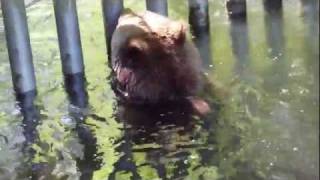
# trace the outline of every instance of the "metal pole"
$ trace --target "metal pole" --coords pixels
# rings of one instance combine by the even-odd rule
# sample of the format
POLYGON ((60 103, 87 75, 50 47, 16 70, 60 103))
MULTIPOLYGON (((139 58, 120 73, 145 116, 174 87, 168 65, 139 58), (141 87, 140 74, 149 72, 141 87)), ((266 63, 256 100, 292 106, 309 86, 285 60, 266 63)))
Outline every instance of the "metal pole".
POLYGON ((80 107, 86 107, 87 103, 87 93, 85 89, 85 78, 83 58, 80 35, 77 13, 76 4, 76 0, 53 0, 54 4, 54 8, 57 28, 62 65, 62 69, 64 74, 65 86, 67 93, 68 93, 70 102, 74 105, 80 107))
POLYGON ((149 10, 156 13, 160 14, 164 16, 168 16, 168 5, 167 0, 146 0, 147 11, 148 10, 149 10))
POLYGON ((111 63, 111 41, 112 35, 118 23, 118 20, 122 12, 123 8, 123 0, 102 0, 103 15, 104 19, 105 31, 106 42, 108 54, 108 60, 109 66, 111 63))
POLYGON ((264 0, 265 19, 265 23, 267 40, 269 48, 269 59, 272 60, 272 66, 270 71, 270 75, 268 75, 268 79, 265 82, 269 88, 271 90, 275 92, 279 92, 282 87, 285 86, 288 81, 288 74, 289 67, 288 62, 285 57, 285 41, 284 30, 283 25, 284 27, 283 13, 282 0, 264 0))
POLYGON ((247 78, 247 76, 245 76, 246 70, 249 65, 249 40, 248 36, 247 17, 246 4, 246 0, 228 0, 226 5, 228 13, 229 18, 231 22, 230 27, 230 32, 232 43, 232 47, 233 53, 237 61, 235 70, 238 75, 242 77, 247 78))
POLYGON ((14 89, 17 101, 22 113, 23 117, 23 126, 24 130, 23 133, 26 139, 24 146, 24 150, 29 153, 31 153, 29 145, 33 143, 37 137, 37 132, 36 127, 39 121, 39 113, 37 107, 33 104, 37 93, 36 89, 36 85, 33 62, 32 61, 32 55, 29 34, 28 30, 25 6, 24 1, 20 0, 1 0, 1 5, 6 35, 7 45, 14 89))
POLYGON ((34 143, 38 136, 38 133, 36 128, 39 123, 40 117, 40 112, 38 108, 34 103, 34 101, 36 97, 35 91, 32 91, 22 94, 18 97, 18 101, 21 108, 21 112, 23 116, 23 129, 24 129, 23 133, 26 139, 25 146, 24 148, 26 148, 25 150, 30 153, 31 148, 30 144, 34 143))
POLYGON ((315 77, 313 88, 312 90, 317 98, 313 98, 315 102, 319 102, 319 0, 301 0, 302 4, 304 21, 306 27, 305 38, 305 46, 307 62, 308 66, 309 74, 311 71, 314 75, 314 79, 315 77))
POLYGON ((228 15, 231 20, 235 19, 245 21, 246 23, 247 13, 246 4, 246 0, 227 0, 226 5, 228 13, 228 15))
POLYGON ((282 0, 264 0, 265 18, 265 23, 268 43, 271 50, 271 58, 273 58, 278 57, 283 55, 284 43, 283 22, 283 21, 282 0))
POLYGON ((304 22, 307 27, 306 40, 308 49, 309 47, 309 52, 311 49, 311 55, 314 56, 313 59, 318 59, 319 57, 319 9, 319 0, 301 0, 302 3, 303 13, 304 22))
POLYGON ((208 0, 189 0, 189 22, 191 26, 191 30, 195 38, 194 41, 196 45, 199 50, 205 69, 208 69, 210 64, 212 64, 212 60, 210 44, 210 32, 209 13, 208 0))
POLYGON ((1 0, 1 4, 3 17, 5 28, 7 44, 13 83, 14 89, 16 93, 17 98, 23 94, 29 94, 32 92, 34 92, 30 94, 36 94, 36 84, 33 64, 32 59, 32 55, 29 35, 27 23, 26 13, 24 1, 20 0, 1 0))

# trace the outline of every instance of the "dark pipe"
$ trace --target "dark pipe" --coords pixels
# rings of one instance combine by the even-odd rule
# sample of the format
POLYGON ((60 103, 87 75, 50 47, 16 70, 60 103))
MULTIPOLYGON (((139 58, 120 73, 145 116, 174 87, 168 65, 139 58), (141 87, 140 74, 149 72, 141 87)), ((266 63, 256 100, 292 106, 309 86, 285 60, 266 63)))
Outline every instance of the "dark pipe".
POLYGON ((282 0, 264 0, 264 7, 265 11, 273 15, 277 15, 282 14, 282 0))
POLYGON ((23 126, 24 132, 23 132, 26 139, 26 144, 25 148, 29 148, 29 144, 35 143, 34 142, 38 136, 36 129, 37 124, 38 125, 40 116, 38 108, 34 105, 34 101, 36 97, 36 91, 29 91, 29 92, 22 94, 17 95, 17 99, 19 107, 21 108, 21 112, 23 116, 23 126))
POLYGON ((302 2, 302 8, 304 22, 307 28, 306 27, 305 38, 305 48, 307 61, 306 62, 307 68, 309 72, 314 74, 314 78, 315 78, 312 90, 314 91, 315 96, 314 100, 315 102, 319 102, 319 0, 301 0, 302 2))
POLYGON ((146 0, 146 2, 147 10, 160 14, 164 16, 168 16, 168 7, 167 0, 146 0))
POLYGON ((1 0, 1 4, 3 17, 5 28, 7 44, 8 51, 10 63, 13 84, 16 94, 24 94, 32 91, 36 91, 36 86, 34 70, 32 59, 32 55, 29 35, 27 23, 25 6, 24 1, 20 0, 1 0))
POLYGON ((249 46, 247 20, 246 1, 244 0, 229 0, 226 5, 228 13, 229 18, 231 22, 230 27, 230 31, 232 43, 232 47, 233 53, 236 59, 237 59, 236 68, 236 73, 240 76, 244 78, 248 78, 245 76, 246 70, 246 69, 249 65, 249 46))
POLYGON ((319 57, 319 31, 319 0, 300 0, 302 1, 303 15, 304 21, 307 27, 306 40, 309 45, 308 45, 311 51, 312 50, 314 52, 311 52, 314 57, 314 59, 318 59, 316 58, 317 56, 319 57))
POLYGON ((26 139, 24 149, 29 152, 30 148, 29 144, 33 143, 37 137, 36 127, 38 123, 39 117, 39 113, 37 109, 34 105, 35 98, 37 93, 36 88, 36 84, 34 70, 32 59, 32 55, 29 34, 28 30, 25 6, 24 1, 20 0, 1 0, 1 5, 2 11, 6 34, 7 45, 10 63, 13 84, 17 101, 21 112, 23 116, 23 121, 24 135, 26 139))
POLYGON ((283 22, 283 21, 282 0, 264 0, 265 18, 265 23, 267 35, 268 44, 271 49, 271 57, 269 58, 275 58, 282 55, 283 53, 284 43, 283 22))
POLYGON ((212 64, 210 42, 210 30, 209 17, 209 13, 208 0, 189 0, 189 22, 191 26, 191 31, 195 38, 194 41, 196 45, 199 50, 203 63, 203 64, 207 70, 210 64, 212 64))
POLYGON ((69 96, 70 103, 76 106, 83 107, 87 107, 87 94, 85 90, 85 78, 83 58, 80 35, 77 13, 76 2, 75 0, 53 0, 54 4, 54 8, 57 28, 62 66, 63 74, 64 72, 65 86, 66 90, 69 96))
POLYGON ((284 22, 283 17, 283 13, 282 0, 264 0, 265 19, 265 23, 267 40, 269 48, 269 57, 272 61, 272 66, 270 69, 268 77, 265 81, 265 83, 271 92, 272 91, 278 93, 283 86, 287 83, 288 79, 288 71, 289 67, 285 57, 285 40, 283 26, 284 22))
POLYGON ((68 95, 71 104, 81 108, 86 108, 88 103, 88 94, 86 88, 86 80, 85 75, 82 71, 81 73, 71 74, 65 74, 64 77, 65 85, 65 89, 68 95))
POLYGON ((241 20, 246 21, 247 15, 246 4, 246 0, 227 0, 226 5, 228 13, 228 15, 231 20, 233 19, 237 19, 241 20))
POLYGON ((82 159, 77 159, 77 166, 79 169, 81 173, 80 180, 91 180, 93 177, 94 171, 100 169, 101 163, 102 163, 100 159, 98 159, 98 149, 97 140, 89 126, 83 124, 81 120, 76 120, 80 122, 79 124, 78 122, 76 129, 79 139, 80 142, 83 146, 83 151, 84 155, 82 159))
POLYGON ((123 8, 123 0, 102 0, 103 12, 104 21, 105 31, 106 42, 108 54, 108 62, 109 66, 111 62, 111 41, 112 35, 118 23, 118 20, 122 12, 123 8))

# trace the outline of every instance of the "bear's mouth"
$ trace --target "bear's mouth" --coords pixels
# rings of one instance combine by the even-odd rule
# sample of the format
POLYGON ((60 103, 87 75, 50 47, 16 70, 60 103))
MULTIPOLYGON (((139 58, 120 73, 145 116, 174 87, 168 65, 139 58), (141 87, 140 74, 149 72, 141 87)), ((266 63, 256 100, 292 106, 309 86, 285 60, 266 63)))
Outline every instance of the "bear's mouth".
POLYGON ((121 85, 127 84, 131 78, 131 77, 133 73, 132 69, 125 67, 121 67, 123 68, 118 68, 116 71, 116 77, 118 81, 121 85))
POLYGON ((119 84, 120 82, 121 86, 123 86, 128 83, 131 78, 132 74, 133 76, 133 72, 132 68, 123 66, 122 63, 118 63, 120 62, 116 63, 113 67, 113 71, 115 72, 116 78, 119 84))

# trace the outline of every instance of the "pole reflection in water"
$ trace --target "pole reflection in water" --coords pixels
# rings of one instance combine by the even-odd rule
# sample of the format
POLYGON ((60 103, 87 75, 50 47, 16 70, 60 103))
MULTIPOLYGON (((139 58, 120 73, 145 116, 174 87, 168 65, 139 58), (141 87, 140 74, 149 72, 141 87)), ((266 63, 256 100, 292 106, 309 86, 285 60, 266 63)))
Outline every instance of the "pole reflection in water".
POLYGON ((39 111, 37 105, 36 107, 34 103, 36 96, 36 91, 32 91, 27 93, 17 95, 17 99, 20 110, 23 116, 23 121, 24 135, 26 140, 25 144, 25 148, 27 148, 33 144, 36 140, 38 137, 36 128, 39 123, 40 117, 39 111))
POLYGON ((188 1, 189 5, 189 22, 191 26, 192 35, 195 37, 194 42, 199 51, 201 58, 203 62, 204 69, 207 70, 209 69, 210 65, 212 65, 212 57, 210 43, 210 30, 209 9, 209 5, 208 0, 190 0, 188 1))
MULTIPOLYGON (((302 2, 302 10, 303 16, 307 29, 306 37, 307 43, 311 45, 312 55, 315 57, 313 58, 319 57, 319 32, 319 0, 301 0, 302 2)), ((315 59, 313 60, 318 60, 316 59, 315 59)))
POLYGON ((265 20, 265 24, 267 40, 269 48, 268 51, 269 55, 269 59, 272 61, 272 65, 270 69, 268 74, 265 76, 269 77, 266 79, 267 87, 272 88, 271 90, 275 92, 279 92, 284 85, 288 80, 288 63, 285 58, 285 45, 283 25, 283 13, 282 0, 264 0, 265 20))
POLYGON ((302 10, 304 22, 306 26, 305 33, 305 50, 307 53, 307 62, 306 60, 307 69, 311 72, 313 72, 315 80, 314 87, 312 88, 315 94, 314 96, 316 102, 319 102, 319 48, 319 0, 301 0, 302 4, 302 10))
POLYGON ((267 35, 267 40, 269 45, 271 58, 275 58, 279 56, 283 53, 284 47, 283 23, 283 21, 282 0, 264 0, 265 18, 265 24, 267 35))
POLYGON ((247 19, 246 1, 244 0, 229 0, 226 5, 230 21, 231 22, 230 27, 230 32, 232 43, 232 47, 233 53, 237 61, 236 60, 236 65, 235 70, 237 75, 242 79, 246 79, 250 76, 247 74, 247 69, 249 66, 250 61, 249 52, 249 47, 247 19))
MULTIPOLYGON (((66 91, 70 100, 71 100, 69 108, 69 116, 75 121, 76 125, 74 130, 78 135, 79 140, 83 147, 83 157, 77 159, 77 166, 79 169, 80 174, 81 172, 80 180, 89 180, 93 178, 94 171, 99 169, 102 161, 98 156, 97 140, 90 127, 90 125, 86 124, 86 119, 88 115, 88 97, 86 87, 84 86, 85 78, 84 76, 80 76, 80 78, 72 78, 66 81, 66 91), (73 92, 76 91, 76 93, 73 92)), ((96 119, 96 116, 92 116, 92 118, 96 119)))

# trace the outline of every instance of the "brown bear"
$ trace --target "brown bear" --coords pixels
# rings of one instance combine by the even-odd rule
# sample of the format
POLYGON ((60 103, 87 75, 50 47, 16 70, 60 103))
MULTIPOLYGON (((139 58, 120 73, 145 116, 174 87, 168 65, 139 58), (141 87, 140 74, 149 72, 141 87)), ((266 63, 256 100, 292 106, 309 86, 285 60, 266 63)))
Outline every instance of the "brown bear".
POLYGON ((186 39, 187 27, 184 23, 177 21, 173 21, 166 17, 147 11, 141 14, 136 14, 130 11, 122 15, 119 19, 117 27, 114 32, 111 43, 111 64, 114 75, 113 88, 117 96, 124 102, 130 104, 155 104, 183 100, 188 100, 196 103, 201 106, 207 106, 206 104, 194 96, 201 90, 202 83, 201 66, 201 61, 199 53, 191 41, 186 39))

